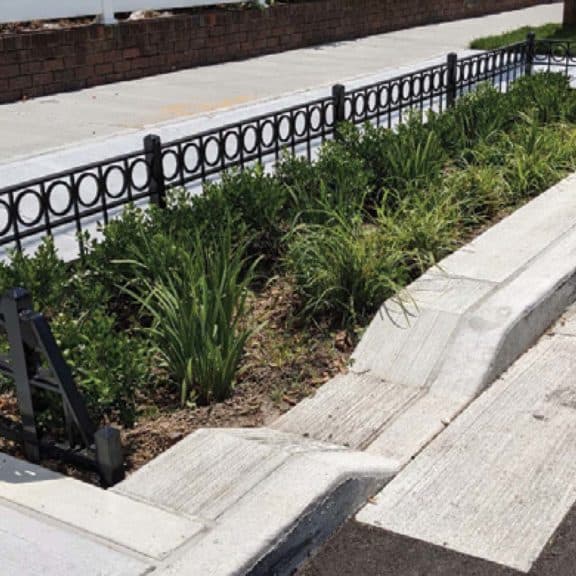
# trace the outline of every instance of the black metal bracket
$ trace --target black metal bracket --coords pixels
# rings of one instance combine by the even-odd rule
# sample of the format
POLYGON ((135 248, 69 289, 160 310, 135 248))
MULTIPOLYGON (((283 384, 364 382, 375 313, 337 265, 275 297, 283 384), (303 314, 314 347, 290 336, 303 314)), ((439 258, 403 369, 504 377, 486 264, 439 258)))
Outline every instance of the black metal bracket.
POLYGON ((123 458, 119 431, 109 426, 98 430, 90 417, 83 399, 76 385, 72 373, 61 352, 45 317, 33 310, 31 297, 24 288, 14 288, 0 298, 0 328, 6 332, 10 350, 6 360, 0 359, 0 373, 13 379, 21 421, 19 425, 12 423, 0 425, 0 435, 22 443, 26 457, 33 462, 38 462, 45 457, 53 457, 89 467, 99 472, 103 485, 110 486, 120 481, 124 476, 123 458), (38 431, 34 406, 34 388, 46 390, 61 397, 68 440, 64 443, 45 442, 38 431))

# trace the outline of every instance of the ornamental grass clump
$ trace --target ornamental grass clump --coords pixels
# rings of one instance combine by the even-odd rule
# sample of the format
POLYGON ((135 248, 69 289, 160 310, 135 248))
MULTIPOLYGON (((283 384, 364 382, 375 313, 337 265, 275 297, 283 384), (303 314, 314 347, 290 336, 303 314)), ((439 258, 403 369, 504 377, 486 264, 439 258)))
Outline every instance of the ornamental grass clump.
POLYGON ((406 282, 405 272, 402 265, 403 253, 386 244, 385 239, 376 225, 368 225, 358 215, 350 219, 333 212, 326 216, 331 225, 303 224, 294 231, 287 257, 287 266, 294 278, 303 303, 301 313, 305 318, 329 318, 332 324, 350 328, 366 319, 389 297, 396 293, 406 282))
POLYGON ((190 401, 204 404, 225 399, 232 392, 236 372, 247 340, 253 330, 245 325, 246 298, 257 260, 247 267, 243 246, 235 246, 232 240, 232 228, 223 221, 221 233, 208 241, 199 233, 195 233, 191 250, 176 249, 175 259, 155 253, 164 251, 165 244, 150 243, 148 248, 152 253, 142 254, 140 260, 134 261, 139 277, 139 292, 127 289, 141 304, 145 313, 151 317, 151 325, 147 330, 154 340, 158 353, 171 377, 178 385, 182 405, 190 401), (150 270, 151 263, 159 268, 150 270))

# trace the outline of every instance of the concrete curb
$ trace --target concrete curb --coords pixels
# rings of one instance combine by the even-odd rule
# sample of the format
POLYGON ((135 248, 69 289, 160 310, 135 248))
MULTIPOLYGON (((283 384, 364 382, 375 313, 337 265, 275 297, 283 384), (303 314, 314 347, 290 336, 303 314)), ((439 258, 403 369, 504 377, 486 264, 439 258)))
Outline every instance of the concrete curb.
POLYGON ((574 375, 576 368, 576 308, 572 305, 553 329, 549 331, 459 416, 450 427, 435 439, 378 494, 355 518, 359 521, 401 535, 526 573, 530 570, 576 501, 575 457, 576 453, 576 389, 574 375))
POLYGON ((248 573, 253 576, 289 575, 313 548, 317 547, 342 523, 353 514, 397 473, 397 469, 383 458, 271 430, 203 429, 189 436, 114 488, 113 492, 177 514, 201 519, 209 528, 201 538, 196 538, 158 566, 158 575, 240 576, 248 573))

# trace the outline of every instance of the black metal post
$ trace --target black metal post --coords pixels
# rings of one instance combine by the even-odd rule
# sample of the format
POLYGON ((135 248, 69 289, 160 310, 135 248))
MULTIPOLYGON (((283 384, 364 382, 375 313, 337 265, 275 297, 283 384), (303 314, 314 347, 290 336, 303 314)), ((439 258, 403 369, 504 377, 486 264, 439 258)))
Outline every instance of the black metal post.
POLYGON ((155 204, 161 208, 166 208, 166 187, 163 166, 161 140, 159 136, 155 135, 147 135, 144 139, 144 149, 149 177, 149 191, 151 203, 155 204))
POLYGON ((110 426, 106 426, 98 430, 94 436, 96 452, 96 459, 100 475, 103 482, 106 486, 112 486, 124 479, 123 455, 119 430, 110 426))
POLYGON ((457 66, 458 58, 456 53, 449 53, 447 57, 447 79, 446 96, 447 108, 451 108, 455 105, 457 94, 457 66))
POLYGON ((35 353, 28 349, 23 339, 20 313, 32 309, 32 303, 31 298, 27 291, 22 288, 14 288, 8 292, 3 300, 3 312, 12 363, 13 374, 18 405, 22 423, 23 445, 26 456, 32 462, 40 461, 39 440, 36 426, 31 388, 30 384, 31 354, 35 353))
POLYGON ((527 34, 526 47, 526 58, 525 73, 527 77, 532 75, 534 59, 535 55, 535 32, 531 32, 527 34))
POLYGON ((337 84, 332 87, 332 93, 334 113, 334 120, 335 134, 338 138, 338 128, 341 123, 345 122, 346 118, 345 101, 345 96, 346 92, 345 85, 337 84))

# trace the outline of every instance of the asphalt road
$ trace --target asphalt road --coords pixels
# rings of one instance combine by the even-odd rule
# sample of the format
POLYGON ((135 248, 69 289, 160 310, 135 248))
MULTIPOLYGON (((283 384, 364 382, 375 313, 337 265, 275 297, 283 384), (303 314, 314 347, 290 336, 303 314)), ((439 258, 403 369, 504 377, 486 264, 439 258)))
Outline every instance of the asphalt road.
MULTIPOLYGON (((524 573, 480 559, 454 552, 445 548, 386 531, 350 520, 298 571, 296 576, 520 576, 524 573)), ((569 512, 530 571, 528 576, 574 576, 576 572, 576 505, 569 512)))

